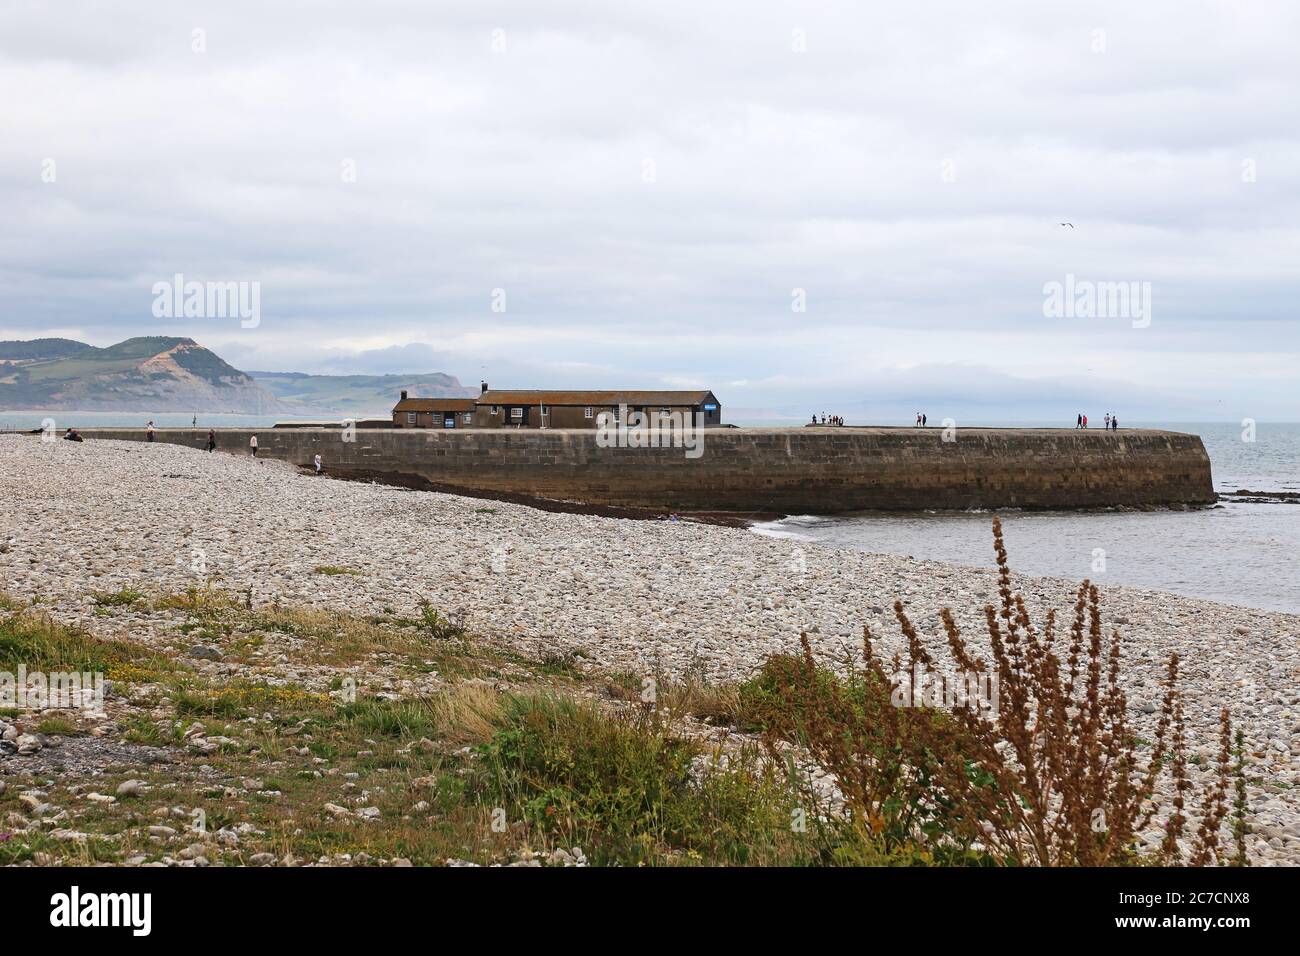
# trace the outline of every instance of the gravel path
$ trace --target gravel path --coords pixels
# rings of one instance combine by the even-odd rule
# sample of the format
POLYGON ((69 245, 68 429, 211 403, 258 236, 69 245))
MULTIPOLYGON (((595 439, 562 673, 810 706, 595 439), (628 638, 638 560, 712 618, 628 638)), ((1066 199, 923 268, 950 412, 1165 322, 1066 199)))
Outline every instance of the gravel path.
MULTIPOLYGON (((888 652, 899 646, 890 606, 900 597, 923 633, 939 641, 938 610, 950 605, 978 648, 983 604, 996 596, 994 573, 890 556, 841 551, 726 527, 549 513, 517 505, 304 476, 285 464, 160 444, 102 441, 44 443, 25 436, 0 436, 0 588, 18 598, 42 597, 57 617, 103 629, 90 595, 124 588, 175 593, 213 578, 217 586, 250 595, 254 604, 275 601, 367 613, 411 611, 422 598, 462 618, 473 630, 520 646, 580 652, 601 668, 635 672, 696 670, 716 679, 745 677, 768 653, 795 649, 801 628, 809 631, 819 652, 834 661, 858 649, 860 626, 868 622, 888 652), (356 574, 321 575, 317 566, 348 568, 356 574)), ((1192 752, 1212 755, 1219 707, 1229 706, 1252 752, 1253 858, 1260 863, 1300 863, 1300 689, 1300 616, 1227 606, 1135 588, 1104 588, 1103 612, 1126 638, 1125 687, 1139 732, 1153 729, 1161 668, 1171 650, 1180 653, 1192 752)), ((1069 608, 1078 582, 1046 578, 1017 578, 1037 621, 1049 607, 1069 608)))

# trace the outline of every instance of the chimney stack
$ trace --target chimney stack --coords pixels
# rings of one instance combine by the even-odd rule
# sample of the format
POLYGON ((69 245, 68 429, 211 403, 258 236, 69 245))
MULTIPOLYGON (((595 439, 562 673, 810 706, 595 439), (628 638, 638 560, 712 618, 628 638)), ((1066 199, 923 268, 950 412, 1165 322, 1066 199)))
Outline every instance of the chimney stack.
POLYGON ((400 395, 401 400, 405 400, 408 398, 408 394, 407 390, 401 390, 400 395))
POLYGON ((489 384, 485 381, 481 381, 481 394, 486 393, 489 389, 489 384))

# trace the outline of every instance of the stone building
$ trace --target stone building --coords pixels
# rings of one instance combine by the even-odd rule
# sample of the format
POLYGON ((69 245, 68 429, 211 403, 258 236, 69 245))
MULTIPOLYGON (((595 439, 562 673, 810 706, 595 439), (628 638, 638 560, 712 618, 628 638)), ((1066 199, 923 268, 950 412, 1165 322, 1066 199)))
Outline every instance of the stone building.
POLYGON ((473 428, 476 404, 475 399, 439 398, 409 398, 407 391, 401 391, 399 401, 393 408, 392 427, 397 428, 473 428))
POLYGON ((658 415, 676 414, 683 424, 694 424, 697 414, 705 426, 721 425, 721 405, 710 390, 491 390, 485 382, 477 399, 434 398, 410 398, 404 390, 393 410, 393 428, 596 428, 601 413, 608 413, 610 424, 618 423, 622 406, 630 413, 639 412, 647 416, 642 420, 651 425, 658 415))

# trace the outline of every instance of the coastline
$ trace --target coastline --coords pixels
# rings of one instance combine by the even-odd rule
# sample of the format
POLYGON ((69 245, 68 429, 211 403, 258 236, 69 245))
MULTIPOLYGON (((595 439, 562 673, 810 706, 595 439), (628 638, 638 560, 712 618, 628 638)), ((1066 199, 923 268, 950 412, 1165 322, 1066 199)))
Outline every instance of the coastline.
MULTIPOLYGON (((564 653, 611 672, 697 674, 711 680, 742 680, 770 653, 791 651, 806 630, 819 657, 832 667, 860 649, 860 627, 866 623, 887 655, 902 647, 890 607, 900 599, 928 642, 938 642, 937 612, 947 605, 982 653, 982 606, 996 594, 996 574, 990 570, 829 548, 725 526, 548 512, 504 500, 486 508, 483 499, 302 475, 290 464, 135 442, 42 443, 0 436, 5 508, 0 520, 0 588, 23 600, 39 597, 50 614, 67 623, 98 624, 91 596, 125 587, 172 593, 209 582, 259 606, 278 603, 370 613, 409 613, 424 598, 488 638, 510 646, 564 653), (323 564, 349 569, 346 575, 312 573, 323 564), (194 553, 202 553, 202 574, 194 570, 194 553)), ((1181 654, 1191 753, 1212 753, 1219 707, 1230 707, 1251 752, 1251 806, 1258 832, 1256 862, 1300 864, 1300 720, 1295 689, 1300 668, 1300 615, 1247 609, 1138 588, 1103 587, 1105 620, 1125 638, 1125 686, 1137 731, 1151 731, 1163 663, 1171 651, 1181 654)), ((1078 581, 1016 576, 1036 621, 1046 609, 1071 605, 1078 581)), ((133 632, 130 615, 123 618, 131 637, 162 641, 176 636, 133 632)))

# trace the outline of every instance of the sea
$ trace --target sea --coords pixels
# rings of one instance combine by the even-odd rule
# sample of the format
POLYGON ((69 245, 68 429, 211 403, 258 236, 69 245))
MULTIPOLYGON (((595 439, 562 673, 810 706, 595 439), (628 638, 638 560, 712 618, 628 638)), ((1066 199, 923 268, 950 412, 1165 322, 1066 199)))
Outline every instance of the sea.
MULTIPOLYGON (((1300 501, 1222 502, 1212 506, 1184 511, 999 511, 1012 569, 1029 574, 1141 587, 1260 609, 1300 613, 1300 501)), ((795 538, 837 548, 900 555, 974 567, 994 567, 990 512, 858 512, 831 517, 798 515, 754 526, 756 533, 795 538)), ((1253 434, 1236 423, 1132 422, 1132 426, 1194 433, 1201 436, 1211 461, 1215 491, 1229 495, 1242 490, 1265 492, 1300 492, 1300 423, 1256 423, 1253 434)), ((1042 423, 993 422, 989 425, 1042 427, 1042 423)))
MULTIPOLYGON (((1300 501, 1223 501, 1213 506, 1184 511, 999 511, 1012 567, 1022 573, 1149 588, 1241 606, 1300 613, 1300 501)), ((959 565, 990 568, 994 563, 989 512, 859 512, 833 516, 795 515, 753 526, 755 533, 793 538, 836 548, 909 556, 959 565)), ((1235 422, 1134 422, 1124 427, 1164 429, 1199 434, 1211 460, 1215 490, 1228 496, 1238 491, 1300 492, 1300 423, 1255 423, 1252 433, 1235 422)), ((40 427, 44 418, 54 418, 57 428, 142 427, 151 418, 159 428, 191 426, 193 413, 45 412, 0 412, 0 430, 40 427)), ((263 427, 290 419, 283 416, 197 414, 198 427, 263 427)), ((1044 427, 1045 422, 978 422, 999 427, 1044 427)), ((736 421, 740 425, 801 425, 793 421, 736 421)))

